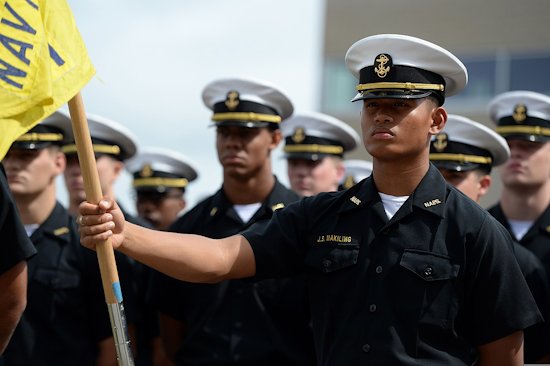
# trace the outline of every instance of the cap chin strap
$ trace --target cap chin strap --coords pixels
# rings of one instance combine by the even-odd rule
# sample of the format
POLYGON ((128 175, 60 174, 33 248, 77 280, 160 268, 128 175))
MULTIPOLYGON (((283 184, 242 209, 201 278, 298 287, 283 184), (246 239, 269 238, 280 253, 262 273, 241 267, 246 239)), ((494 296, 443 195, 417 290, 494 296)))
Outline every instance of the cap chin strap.
POLYGON ((471 155, 460 154, 444 153, 429 153, 429 160, 440 161, 456 161, 462 163, 466 162, 482 164, 492 164, 492 160, 491 157, 486 157, 471 155))
POLYGON ((541 135, 550 136, 550 128, 547 128, 539 126, 500 126, 495 129, 496 132, 500 134, 510 134, 517 133, 524 134, 541 135))
POLYGON ((417 90, 431 90, 444 91, 444 84, 431 84, 415 83, 407 82, 403 83, 393 82, 380 82, 378 83, 374 83, 360 84, 356 86, 356 90, 360 92, 375 89, 392 89, 417 90))
POLYGON ((250 112, 231 112, 227 113, 217 113, 213 115, 212 120, 216 122, 229 121, 234 120, 238 121, 257 122, 263 122, 280 123, 282 119, 279 115, 274 115, 262 114, 250 112))

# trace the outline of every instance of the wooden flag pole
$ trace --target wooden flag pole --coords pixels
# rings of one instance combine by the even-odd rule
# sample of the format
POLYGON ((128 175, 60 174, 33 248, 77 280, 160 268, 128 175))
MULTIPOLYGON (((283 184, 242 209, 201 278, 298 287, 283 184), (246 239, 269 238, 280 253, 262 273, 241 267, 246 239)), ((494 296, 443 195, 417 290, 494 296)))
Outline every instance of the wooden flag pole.
MULTIPOLYGON (((132 355, 122 300, 122 296, 113 248, 110 239, 96 245, 98 259, 105 296, 111 322, 119 366, 134 366, 134 361, 132 355)), ((96 204, 103 198, 90 134, 86 117, 81 93, 79 91, 68 103, 79 162, 84 182, 87 201, 96 204)))

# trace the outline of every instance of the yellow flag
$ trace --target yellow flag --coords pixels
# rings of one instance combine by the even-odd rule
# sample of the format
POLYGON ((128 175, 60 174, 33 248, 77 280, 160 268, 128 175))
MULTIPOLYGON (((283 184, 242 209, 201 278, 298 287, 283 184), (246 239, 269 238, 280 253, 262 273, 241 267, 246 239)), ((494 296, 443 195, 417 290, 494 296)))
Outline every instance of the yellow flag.
POLYGON ((0 0, 0 161, 4 157, 12 143, 19 137, 54 112, 82 89, 96 72, 88 57, 86 49, 66 0, 0 0))

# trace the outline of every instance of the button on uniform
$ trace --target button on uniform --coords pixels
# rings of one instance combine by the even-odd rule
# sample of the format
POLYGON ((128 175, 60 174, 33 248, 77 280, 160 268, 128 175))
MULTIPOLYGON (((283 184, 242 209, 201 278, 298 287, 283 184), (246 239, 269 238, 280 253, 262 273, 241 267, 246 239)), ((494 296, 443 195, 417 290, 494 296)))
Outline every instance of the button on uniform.
POLYGON ((376 306, 375 304, 371 304, 369 308, 369 310, 372 314, 373 313, 376 311, 376 306))
POLYGON ((427 267, 424 272, 424 275, 427 276, 431 276, 433 272, 433 271, 432 267, 427 267))
POLYGON ((364 344, 362 348, 365 353, 368 353, 369 352, 371 347, 370 346, 369 344, 364 344))
POLYGON ((331 265, 331 261, 329 260, 324 260, 323 262, 323 266, 326 268, 330 267, 331 265))
POLYGON ((376 273, 378 274, 382 273, 383 269, 382 266, 377 266, 376 269, 376 273))

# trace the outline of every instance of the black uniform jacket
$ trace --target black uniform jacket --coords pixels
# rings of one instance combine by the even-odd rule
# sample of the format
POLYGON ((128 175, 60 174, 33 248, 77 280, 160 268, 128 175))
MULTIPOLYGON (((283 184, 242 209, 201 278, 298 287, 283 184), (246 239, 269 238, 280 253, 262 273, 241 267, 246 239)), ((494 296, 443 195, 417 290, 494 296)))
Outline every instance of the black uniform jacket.
MULTIPOLYGON (((251 284, 236 279, 216 284, 195 284, 178 281, 163 275, 154 278, 150 300, 157 299, 155 304, 160 311, 184 322, 187 327, 186 337, 176 356, 176 365, 315 365, 315 357, 313 337, 311 327, 307 285, 305 274, 251 284)), ((170 231, 198 234, 213 238, 221 238, 233 235, 259 221, 270 218, 275 211, 298 199, 298 195, 276 182, 275 186, 258 211, 248 223, 244 224, 221 189, 171 225, 170 231)))
POLYGON ((5 354, 7 365, 33 365, 94 365, 98 350, 98 342, 112 335, 99 269, 96 252, 82 248, 75 218, 58 202, 47 220, 32 234, 31 239, 39 253, 28 263, 28 300, 26 309, 5 354))
MULTIPOLYGON (((542 263, 546 271, 548 276, 550 276, 550 205, 541 216, 536 220, 528 231, 521 240, 518 240, 518 242, 538 257, 542 263)), ((509 232, 511 236, 515 239, 514 234, 510 227, 506 217, 505 216, 499 203, 497 205, 489 209, 489 213, 495 217, 509 232)))
MULTIPOLYGON (((550 279, 549 275, 550 267, 550 235, 548 230, 550 230, 550 209, 547 209, 543 215, 535 222, 528 232, 522 239, 520 243, 515 243, 515 254, 523 274, 534 298, 545 320, 545 323, 540 323, 525 330, 524 349, 525 359, 525 363, 534 363, 539 360, 544 356, 550 354, 550 279)), ((505 217, 499 203, 488 211, 509 231, 510 235, 514 238, 514 234, 509 225, 505 217)))
POLYGON ((514 257, 511 238, 503 227, 482 208, 447 183, 435 167, 431 164, 429 170, 419 185, 390 221, 386 215, 372 176, 346 191, 335 193, 325 193, 303 199, 275 213, 271 220, 256 224, 243 233, 252 246, 256 260, 256 280, 295 274, 306 268, 309 275, 312 315, 319 365, 472 365, 476 359, 475 347, 498 339, 541 321, 541 317, 514 257))

